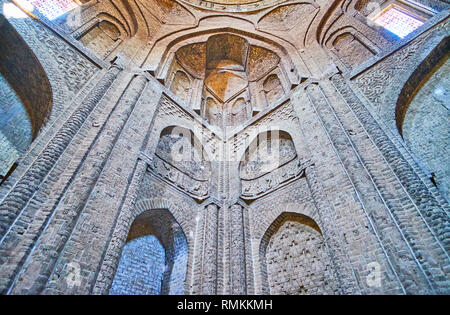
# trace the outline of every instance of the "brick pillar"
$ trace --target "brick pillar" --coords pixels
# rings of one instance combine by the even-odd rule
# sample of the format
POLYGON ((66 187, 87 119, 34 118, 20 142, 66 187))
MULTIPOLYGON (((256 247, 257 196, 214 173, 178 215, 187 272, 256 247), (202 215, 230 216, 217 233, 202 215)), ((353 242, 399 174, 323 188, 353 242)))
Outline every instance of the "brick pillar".
POLYGON ((337 221, 327 203, 326 196, 320 183, 315 165, 310 165, 305 170, 307 182, 313 199, 316 205, 321 221, 328 223, 326 224, 322 224, 320 228, 322 230, 324 241, 327 245, 334 276, 339 288, 339 294, 360 294, 361 292, 348 259, 345 254, 345 250, 344 249, 339 241, 338 228, 334 227, 335 222, 337 221))
POLYGON ((202 278, 202 282, 201 286, 202 290, 202 294, 208 294, 210 295, 217 294, 217 271, 218 239, 218 213, 219 209, 217 205, 213 204, 209 204, 206 208, 204 214, 204 244, 203 249, 202 278))
POLYGON ((242 295, 246 294, 246 272, 245 249, 244 231, 243 208, 240 204, 236 204, 230 207, 231 223, 231 293, 234 295, 242 295))
POLYGON ((78 107, 55 135, 28 170, 18 182, 10 193, 5 198, 0 206, 0 238, 4 236, 8 228, 39 187, 41 183, 70 143, 74 135, 76 134, 92 111, 103 97, 116 78, 121 69, 117 66, 113 65, 100 80, 78 107))

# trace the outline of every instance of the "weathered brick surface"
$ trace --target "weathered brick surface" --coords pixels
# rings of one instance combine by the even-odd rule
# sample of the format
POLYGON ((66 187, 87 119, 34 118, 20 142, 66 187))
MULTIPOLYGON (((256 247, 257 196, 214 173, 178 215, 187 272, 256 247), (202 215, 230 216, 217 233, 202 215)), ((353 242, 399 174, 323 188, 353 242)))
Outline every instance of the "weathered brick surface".
POLYGON ((291 295, 300 294, 332 294, 337 291, 325 245, 319 232, 307 224, 300 222, 292 221, 288 221, 277 228, 269 243, 266 254, 268 274, 270 289, 270 294, 287 294, 291 295), (285 263, 289 260, 289 264, 285 263))
POLYGON ((164 265, 165 256, 164 249, 155 236, 150 235, 132 240, 124 246, 118 268, 109 293, 112 295, 144 295, 149 294, 153 295, 161 294, 163 275, 165 264, 164 265))
POLYGON ((450 139, 448 135, 450 131, 448 123, 450 102, 448 97, 450 93, 450 79, 448 75, 450 71, 450 62, 447 60, 432 76, 414 98, 409 106, 403 125, 403 137, 405 142, 434 180, 438 188, 449 201, 450 195, 450 184, 448 183, 450 168, 447 166, 450 165, 449 156, 450 139))
POLYGON ((17 161, 20 156, 24 154, 29 145, 31 144, 32 138, 31 124, 24 107, 18 96, 12 87, 8 83, 4 77, 0 75, 0 142, 1 142, 0 146, 2 149, 0 152, 0 176, 4 178, 13 164, 17 161))
MULTIPOLYGON (((0 19, 0 41, 13 44, 0 48, 5 57, 0 75, 0 163, 19 162, 18 167, 0 187, 0 291, 5 294, 433 294, 450 292, 450 232, 447 161, 448 139, 448 85, 446 56, 449 6, 445 1, 416 1, 420 6, 394 1, 429 21, 403 40, 367 20, 373 9, 367 2, 309 1, 278 6, 278 1, 267 1, 260 7, 249 1, 221 1, 220 9, 229 13, 217 14, 218 4, 211 1, 208 9, 181 4, 190 0, 135 2, 128 5, 104 1, 90 2, 52 21, 45 19, 0 19), (13 45, 23 45, 21 55, 12 55, 13 45), (35 97, 35 112, 30 112, 31 96, 35 97), (25 89, 17 88, 23 73, 25 89), (34 79, 29 69, 40 69, 34 79), (20 57, 27 62, 14 67, 20 57), (236 12, 236 2, 245 13, 236 12)), ((0 165, 0 176, 9 168, 0 165)), ((388 2, 374 1, 383 7, 388 2)))

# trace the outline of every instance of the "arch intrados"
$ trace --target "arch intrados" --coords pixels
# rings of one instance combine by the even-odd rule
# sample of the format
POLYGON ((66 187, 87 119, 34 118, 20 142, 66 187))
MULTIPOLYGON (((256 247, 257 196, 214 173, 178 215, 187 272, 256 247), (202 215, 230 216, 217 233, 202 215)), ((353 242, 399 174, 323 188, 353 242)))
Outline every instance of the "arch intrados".
POLYGON ((353 36, 375 55, 378 52, 374 49, 374 45, 359 31, 355 28, 351 26, 347 26, 338 29, 332 32, 325 41, 325 45, 333 45, 335 41, 338 37, 347 33, 353 36))
MULTIPOLYGON (((261 135, 266 134, 270 132, 279 132, 281 136, 282 135, 288 136, 289 139, 295 144, 290 132, 285 129, 280 128, 274 129, 270 129, 270 127, 267 127, 255 135, 250 139, 252 139, 247 146, 243 151, 241 155, 239 167, 241 167, 245 159, 245 155, 249 150, 251 147, 255 147, 255 143, 258 142, 261 135)), ((268 137, 265 138, 268 139, 268 137)))
POLYGON ((191 29, 173 33, 156 41, 154 46, 144 62, 149 70, 153 70, 162 69, 167 62, 175 53, 180 48, 190 44, 206 42, 211 35, 226 33, 239 36, 247 40, 250 45, 257 46, 267 49, 276 53, 287 67, 291 67, 293 61, 295 60, 297 64, 301 64, 301 59, 294 47, 288 42, 281 39, 282 43, 280 43, 280 39, 269 35, 264 36, 251 32, 233 27, 200 27, 195 29, 191 29), (286 47, 292 48, 290 52, 286 47))
POLYGON ((395 109, 395 121, 399 133, 403 138, 403 128, 404 120, 410 104, 422 87, 429 79, 450 56, 450 36, 447 36, 438 44, 436 46, 416 68, 403 85, 396 102, 395 109))
POLYGON ((211 162, 210 155, 203 144, 197 136, 195 132, 190 128, 185 127, 176 125, 165 126, 161 131, 158 139, 158 143, 160 138, 165 135, 172 134, 173 130, 178 128, 179 130, 183 132, 179 132, 184 135, 189 134, 190 136, 191 145, 192 145, 196 148, 200 149, 203 154, 203 157, 206 161, 211 162))
POLYGON ((272 236, 277 233, 280 228, 288 221, 296 222, 307 225, 314 229, 321 235, 323 234, 319 226, 314 219, 306 215, 301 213, 291 212, 283 212, 273 221, 265 231, 261 239, 260 246, 260 251, 264 253, 266 249, 272 236))
MULTIPOLYGON (((168 244, 169 240, 164 238, 164 236, 169 236, 166 232, 172 229, 173 234, 173 225, 176 225, 182 233, 183 237, 187 240, 186 235, 182 227, 176 219, 171 211, 167 208, 161 208, 159 209, 148 209, 143 211, 138 215, 134 219, 129 229, 127 237, 126 242, 127 243, 135 239, 146 236, 151 235, 155 236, 164 248, 167 249, 175 245, 173 244, 168 244), (168 219, 165 226, 159 226, 154 224, 155 216, 162 216, 168 219)), ((172 234, 173 238, 175 236, 172 234)))
POLYGON ((98 22, 105 21, 107 21, 111 23, 117 27, 122 35, 129 37, 130 35, 129 33, 121 21, 117 18, 107 13, 101 12, 103 13, 98 14, 96 18, 100 19, 99 20, 98 22))
POLYGON ((32 134, 32 139, 35 139, 39 132, 50 118, 53 105, 53 95, 51 85, 46 73, 39 60, 28 45, 10 23, 0 14, 0 35, 2 44, 0 46, 0 72, 14 91, 15 91, 22 103, 30 119, 32 134))
POLYGON ((178 76, 176 75, 180 75, 183 79, 186 79, 190 86, 191 82, 191 80, 189 76, 185 71, 181 70, 177 70, 175 73, 174 77, 172 81, 178 76))

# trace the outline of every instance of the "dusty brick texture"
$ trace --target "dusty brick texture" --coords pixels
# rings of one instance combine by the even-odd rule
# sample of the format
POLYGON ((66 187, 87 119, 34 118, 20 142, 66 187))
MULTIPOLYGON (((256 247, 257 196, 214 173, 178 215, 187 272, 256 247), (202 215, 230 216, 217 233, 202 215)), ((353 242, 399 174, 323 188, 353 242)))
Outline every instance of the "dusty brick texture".
POLYGON ((5 9, 10 1, 0 1, 0 294, 450 294, 449 141, 449 5, 447 1, 321 0, 220 0, 84 1, 77 8, 51 20, 35 9, 32 17, 14 18, 5 9), (372 21, 372 16, 393 4, 424 21, 423 25, 402 39, 372 21))

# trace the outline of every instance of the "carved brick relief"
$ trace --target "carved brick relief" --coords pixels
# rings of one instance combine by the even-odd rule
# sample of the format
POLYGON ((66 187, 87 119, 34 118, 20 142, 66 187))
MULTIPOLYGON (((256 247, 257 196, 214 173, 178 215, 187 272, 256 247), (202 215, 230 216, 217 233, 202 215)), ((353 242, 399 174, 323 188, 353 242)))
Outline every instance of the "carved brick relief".
POLYGON ((267 247, 266 257, 267 261, 268 277, 271 294, 296 294, 334 294, 337 290, 325 244, 320 232, 311 219, 298 216, 298 220, 292 221, 288 219, 278 225, 276 232, 272 236, 267 247))
POLYGON ((181 101, 187 104, 189 101, 190 92, 191 86, 191 81, 187 74, 180 70, 179 70, 175 72, 170 88, 170 89, 175 95, 179 97, 181 101))
POLYGON ((83 35, 79 39, 83 45, 97 54, 102 58, 106 57, 120 42, 121 33, 118 27, 109 21, 103 20, 96 24, 83 35))
MULTIPOLYGON (((29 161, 18 176, 0 188, 0 293, 87 294, 353 294, 448 294, 449 205, 436 188, 440 178, 427 173, 425 167, 430 151, 444 157, 434 160, 445 166, 444 127, 446 86, 417 85, 429 92, 428 99, 417 90, 404 90, 404 98, 415 94, 419 103, 408 109, 409 102, 396 112, 395 101, 408 75, 430 60, 427 46, 441 41, 448 34, 448 22, 436 1, 419 1, 412 6, 436 10, 427 25, 405 41, 397 41, 365 22, 374 5, 384 1, 182 0, 102 0, 82 6, 80 20, 68 26, 68 16, 47 25, 60 27, 54 32, 41 23, 30 27, 27 19, 16 21, 49 75, 55 100, 67 111, 58 109, 58 120, 48 125, 52 133, 36 135, 42 146, 26 156, 29 161), (73 263, 80 265, 81 286, 67 284, 73 263), (395 113, 402 118, 403 138, 382 128, 394 126, 395 113), (374 268, 378 268, 382 286, 371 285, 374 268), (439 111, 430 110, 431 97, 439 101, 439 111), (409 150, 427 150, 412 156, 409 150), (429 144, 438 139, 438 149, 429 144)), ((436 78, 429 72, 431 82, 447 83, 439 71, 436 78)))
POLYGON ((189 130, 175 127, 164 130, 158 143, 154 157, 149 165, 149 170, 158 176, 179 189, 193 197, 201 200, 207 198, 210 183, 211 169, 210 163, 205 158, 204 153, 200 143, 189 130))
POLYGON ((255 199, 269 193, 293 180, 301 175, 303 170, 297 158, 297 153, 291 138, 288 134, 272 131, 268 133, 259 134, 257 138, 250 144, 241 163, 240 170, 242 198, 247 199, 255 199))
POLYGON ((360 39, 353 34, 347 32, 337 36, 332 42, 332 46, 341 61, 350 69, 351 69, 361 64, 365 61, 374 56, 373 52, 367 48, 367 46, 362 43, 360 39))
POLYGON ((284 95, 284 91, 281 82, 276 74, 270 74, 265 80, 263 86, 267 104, 268 106, 279 99, 284 95))

